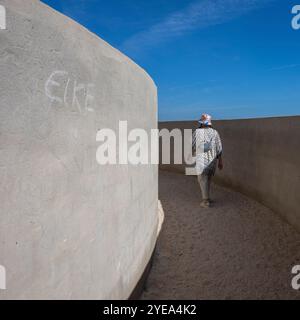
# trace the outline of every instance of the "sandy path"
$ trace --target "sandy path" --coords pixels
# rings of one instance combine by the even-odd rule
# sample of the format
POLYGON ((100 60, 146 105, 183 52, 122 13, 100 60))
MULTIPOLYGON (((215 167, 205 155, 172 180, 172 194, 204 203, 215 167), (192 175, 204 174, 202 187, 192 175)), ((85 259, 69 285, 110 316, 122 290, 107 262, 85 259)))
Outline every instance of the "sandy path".
POLYGON ((152 270, 149 276, 142 298, 147 299, 300 299, 300 292, 291 288, 291 269, 293 265, 300 264, 300 234, 270 210, 245 196, 217 186, 213 186, 213 197, 216 201, 214 207, 209 209, 199 208, 200 198, 199 188, 195 177, 187 176, 165 172, 160 172, 159 196, 165 212, 165 219, 161 234, 159 238, 152 270))

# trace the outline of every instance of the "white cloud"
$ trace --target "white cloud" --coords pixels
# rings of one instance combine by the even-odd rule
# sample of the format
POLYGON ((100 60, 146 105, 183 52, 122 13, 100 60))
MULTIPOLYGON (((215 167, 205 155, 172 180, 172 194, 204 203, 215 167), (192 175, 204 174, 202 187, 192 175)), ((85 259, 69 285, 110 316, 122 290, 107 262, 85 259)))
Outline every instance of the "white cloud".
POLYGON ((277 71, 286 69, 290 69, 300 67, 300 64, 291 64, 287 65, 284 65, 276 67, 270 69, 270 71, 277 71))
POLYGON ((193 2, 183 10, 172 13, 159 23, 155 24, 148 29, 138 33, 129 38, 122 44, 121 49, 128 52, 137 53, 141 48, 152 47, 158 44, 183 35, 193 30, 205 28, 214 25, 221 24, 243 15, 255 9, 259 8, 275 0, 198 0, 193 2))

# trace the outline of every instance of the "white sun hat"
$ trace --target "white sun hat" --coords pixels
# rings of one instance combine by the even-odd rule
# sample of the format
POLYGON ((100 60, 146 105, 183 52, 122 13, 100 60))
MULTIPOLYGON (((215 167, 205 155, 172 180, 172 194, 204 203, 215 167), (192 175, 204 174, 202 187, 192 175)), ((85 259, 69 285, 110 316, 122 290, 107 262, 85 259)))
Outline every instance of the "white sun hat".
POLYGON ((199 121, 200 124, 207 126, 212 125, 212 120, 211 122, 212 118, 211 115, 207 114, 202 114, 201 119, 199 121))

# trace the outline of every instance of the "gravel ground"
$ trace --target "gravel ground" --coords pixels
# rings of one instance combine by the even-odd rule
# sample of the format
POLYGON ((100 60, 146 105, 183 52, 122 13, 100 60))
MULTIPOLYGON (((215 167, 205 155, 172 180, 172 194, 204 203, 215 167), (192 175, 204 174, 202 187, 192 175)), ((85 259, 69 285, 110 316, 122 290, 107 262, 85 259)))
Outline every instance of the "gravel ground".
POLYGON ((212 208, 206 209, 200 208, 200 190, 195 177, 166 172, 160 172, 159 195, 165 214, 165 219, 158 242, 153 264, 142 299, 300 299, 300 290, 296 291, 291 286, 292 275, 291 270, 293 265, 300 264, 300 234, 292 227, 267 208, 256 202, 240 194, 218 186, 213 185, 213 198, 216 202, 212 208))

